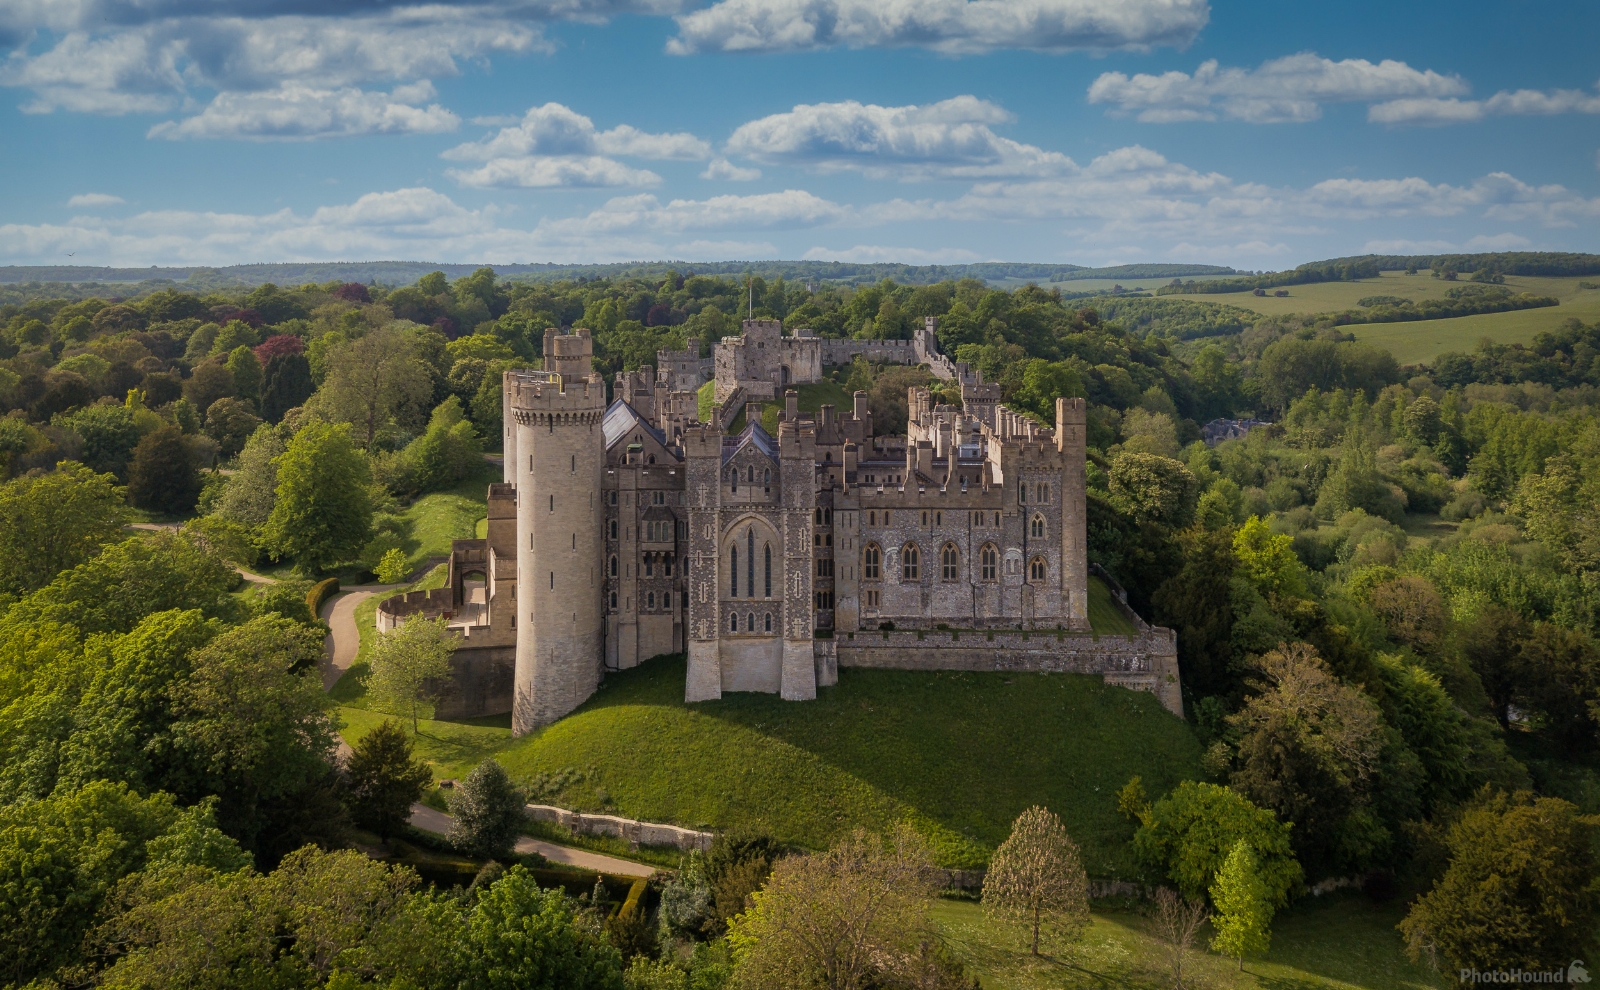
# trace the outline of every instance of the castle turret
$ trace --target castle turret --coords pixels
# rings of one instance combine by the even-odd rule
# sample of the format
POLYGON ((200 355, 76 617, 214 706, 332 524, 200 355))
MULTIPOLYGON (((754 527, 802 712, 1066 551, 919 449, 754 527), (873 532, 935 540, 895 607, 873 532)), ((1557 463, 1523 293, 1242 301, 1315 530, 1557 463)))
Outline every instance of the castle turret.
POLYGON ((1061 585, 1063 600, 1062 607, 1068 629, 1089 630, 1086 550, 1087 546, 1085 509, 1086 487, 1086 404, 1083 398, 1057 398, 1055 439, 1062 461, 1061 526, 1063 572, 1061 585))
MULTIPOLYGON (((605 452, 601 423, 606 409, 605 385, 599 374, 565 375, 554 372, 507 371, 504 384, 514 424, 518 533, 517 639, 513 717, 513 734, 520 735, 559 719, 587 699, 598 686, 602 664, 602 507, 600 503, 605 452)), ((586 333, 555 337, 554 364, 588 365, 591 343, 586 333)), ((552 362, 551 335, 546 333, 547 363, 552 362)))

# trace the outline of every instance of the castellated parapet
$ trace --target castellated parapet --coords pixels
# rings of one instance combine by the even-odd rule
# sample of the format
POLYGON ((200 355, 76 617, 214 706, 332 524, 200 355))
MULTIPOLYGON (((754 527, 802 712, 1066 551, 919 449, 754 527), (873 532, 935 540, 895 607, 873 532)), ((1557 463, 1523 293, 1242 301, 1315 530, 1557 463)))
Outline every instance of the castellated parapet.
POLYGON ((599 685, 603 651, 601 594, 602 508, 600 500, 605 461, 601 424, 606 408, 606 387, 600 375, 570 376, 554 372, 507 371, 504 378, 515 428, 517 515, 517 637, 512 731, 518 736, 554 721, 583 703, 599 685))

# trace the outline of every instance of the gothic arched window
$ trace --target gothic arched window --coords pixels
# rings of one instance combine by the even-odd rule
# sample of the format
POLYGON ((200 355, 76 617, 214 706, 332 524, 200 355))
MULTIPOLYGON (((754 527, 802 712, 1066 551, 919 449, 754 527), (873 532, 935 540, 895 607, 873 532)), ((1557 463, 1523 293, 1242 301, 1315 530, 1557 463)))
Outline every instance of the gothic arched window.
POLYGON ((996 547, 992 544, 986 544, 981 548, 980 559, 981 565, 980 576, 982 581, 994 581, 997 577, 997 567, 998 555, 996 547))
POLYGON ((881 551, 876 543, 867 543, 863 552, 863 579, 875 581, 880 579, 880 569, 881 551))
POLYGON ((916 544, 907 544, 902 551, 902 578, 906 581, 919 581, 920 567, 920 554, 916 544))
POLYGON ((1047 581, 1048 566, 1045 558, 1041 556, 1036 556, 1030 561, 1029 570, 1029 581, 1037 583, 1047 581))
POLYGON ((618 559, 616 555, 611 555, 609 562, 609 572, 611 577, 618 577, 618 559))
POLYGON ((746 589, 747 597, 754 598, 755 594, 754 548, 753 527, 749 527, 747 531, 747 570, 746 589))
POLYGON ((951 582, 958 580, 959 564, 959 556, 956 546, 952 543, 948 543, 941 549, 941 580, 951 582))
POLYGON ((772 632, 772 617, 771 613, 766 613, 764 619, 764 631, 768 632, 772 632))
POLYGON ((1041 514, 1035 514, 1030 523, 1030 532, 1029 534, 1031 538, 1044 538, 1046 535, 1046 526, 1044 518, 1041 514))
POLYGON ((730 614, 730 620, 729 631, 733 633, 738 633, 738 617, 736 613, 730 614))
POLYGON ((736 544, 730 548, 730 553, 731 567, 730 565, 731 579, 730 596, 736 598, 738 594, 738 549, 736 544))
POLYGON ((764 546, 764 573, 765 577, 764 592, 764 597, 768 598, 772 597, 772 556, 770 544, 764 546))

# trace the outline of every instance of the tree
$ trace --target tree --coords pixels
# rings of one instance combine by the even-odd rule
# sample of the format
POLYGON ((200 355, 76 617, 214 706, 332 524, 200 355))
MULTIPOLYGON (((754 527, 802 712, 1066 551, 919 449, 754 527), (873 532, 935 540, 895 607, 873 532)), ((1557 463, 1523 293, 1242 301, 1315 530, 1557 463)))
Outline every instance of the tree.
POLYGON ((275 504, 278 476, 275 460, 286 451, 287 444, 282 431, 269 426, 262 426, 255 429, 240 451, 235 472, 228 478, 217 512, 223 518, 252 527, 265 525, 275 504))
POLYGON ((1451 970, 1552 970, 1584 956, 1592 946, 1600 889, 1594 881, 1593 820, 1567 801, 1522 792, 1512 795, 1485 789, 1450 828, 1444 841, 1450 855, 1449 867, 1429 892, 1418 899, 1400 926, 1413 958, 1441 956, 1451 970))
POLYGON ((469 476, 482 466, 482 448, 472 424, 464 416, 459 398, 451 396, 434 409, 426 432, 406 447, 403 456, 410 470, 414 487, 423 492, 445 488, 469 476))
POLYGON ((302 405, 316 392, 308 359, 302 352, 273 354, 267 358, 262 373, 263 381, 260 405, 261 415, 268 423, 277 424, 289 410, 302 405))
POLYGON ((1156 890, 1155 902, 1154 929, 1165 954, 1172 990, 1184 990, 1184 976, 1188 953, 1201 925, 1209 919, 1210 914, 1202 901, 1187 899, 1168 887, 1161 887, 1156 890))
POLYGON ((1155 454, 1134 452, 1118 454, 1113 460, 1109 473, 1109 491, 1114 504, 1137 521, 1153 523, 1172 528, 1185 527, 1192 517, 1197 494, 1194 476, 1181 462, 1155 454))
POLYGON ((168 514, 181 514, 193 510, 201 489, 195 453, 181 432, 175 426, 163 425, 145 436, 135 448, 129 469, 128 499, 136 507, 168 514))
POLYGON ((411 713, 414 735, 418 727, 419 709, 424 706, 435 692, 437 684, 450 675, 450 657, 456 646, 456 637, 450 633, 444 620, 429 620, 419 615, 405 619, 393 630, 380 636, 371 653, 368 687, 377 698, 411 713))
POLYGON ((140 432, 132 410, 124 405, 106 403, 82 408, 71 413, 56 416, 53 424, 72 430, 82 441, 81 456, 85 464, 96 471, 125 476, 128 461, 140 438, 140 432))
POLYGON ((249 404, 252 409, 258 407, 263 379, 262 367, 251 347, 242 344, 229 351, 226 363, 226 367, 233 379, 236 395, 249 404))
POLYGON ((183 384, 184 395, 198 410, 206 410, 218 399, 236 394, 232 376, 221 359, 205 360, 194 367, 190 378, 183 384))
POLYGON ((364 456, 352 443, 349 427, 312 421, 302 428, 275 462, 278 478, 275 502, 265 528, 265 541, 282 557, 293 559, 302 570, 312 573, 357 555, 371 534, 371 506, 366 488, 371 476, 364 456))
POLYGON ((1025 927, 1031 954, 1038 956, 1041 937, 1066 944, 1076 941, 1088 922, 1088 880, 1077 849, 1056 814, 1038 806, 1026 810, 1015 822, 1008 838, 997 848, 984 879, 982 901, 987 915, 1025 927))
POLYGON ((1135 798, 1126 809, 1142 823, 1133 840, 1133 851, 1141 861, 1164 871, 1186 897, 1197 899, 1205 895, 1234 846, 1243 841, 1258 850, 1258 869, 1273 904, 1283 906, 1301 883, 1303 874, 1294 857, 1290 841, 1291 827, 1233 790, 1213 784, 1185 781, 1153 805, 1144 806, 1142 797, 1135 798))
POLYGON ((513 867, 481 894, 468 920, 465 942, 471 959, 462 990, 622 990, 622 959, 593 923, 579 915, 571 899, 559 888, 541 889, 534 877, 519 864, 513 867))
POLYGON ((1216 913, 1213 922, 1215 933, 1211 945, 1214 951, 1237 957, 1242 971, 1244 956, 1264 953, 1270 945, 1270 925, 1275 909, 1267 888, 1259 876, 1255 857, 1248 843, 1241 840, 1231 851, 1210 890, 1216 913))
POLYGON ((358 824, 377 832, 386 838, 395 834, 409 820, 411 805, 419 799, 424 788, 432 782, 432 772, 425 762, 413 758, 412 745, 397 722, 387 719, 357 742, 346 762, 346 771, 352 814, 358 824))
POLYGON ((96 555, 104 544, 120 539, 127 516, 122 492, 109 474, 98 474, 80 464, 64 461, 55 471, 0 484, 0 593, 22 595, 44 586, 59 574, 96 555))
POLYGON ((373 569, 380 583, 387 584, 397 584, 402 582, 409 571, 409 559, 402 548, 392 547, 384 552, 373 569))
POLYGON ((525 819, 524 800, 498 762, 491 758, 479 764, 457 787, 448 802, 454 819, 447 835, 451 842, 468 854, 489 858, 509 856, 525 819))
POLYGON ((764 889, 753 895, 754 907, 730 920, 728 937, 736 960, 736 985, 744 987, 849 990, 890 983, 920 960, 931 937, 926 913, 938 886, 927 847, 909 826, 902 825, 886 838, 857 831, 822 853, 780 859, 764 889))
POLYGON ((330 700, 323 691, 317 666, 323 655, 322 634, 301 624, 277 616, 257 617, 222 634, 191 654, 192 673, 172 688, 174 714, 173 737, 191 769, 182 792, 219 795, 218 817, 224 829, 252 849, 269 824, 269 804, 306 791, 328 774, 336 743, 330 700))
POLYGON ((395 421, 404 426, 417 423, 433 392, 429 368, 418 358, 414 344, 402 331, 383 327, 339 346, 328 357, 328 372, 316 400, 332 417, 355 425, 363 439, 363 446, 370 449, 380 429, 395 421))
POLYGON ((206 411, 205 434, 217 442, 220 454, 225 458, 237 455, 263 421, 252 412, 252 404, 242 399, 228 397, 219 399, 206 411))

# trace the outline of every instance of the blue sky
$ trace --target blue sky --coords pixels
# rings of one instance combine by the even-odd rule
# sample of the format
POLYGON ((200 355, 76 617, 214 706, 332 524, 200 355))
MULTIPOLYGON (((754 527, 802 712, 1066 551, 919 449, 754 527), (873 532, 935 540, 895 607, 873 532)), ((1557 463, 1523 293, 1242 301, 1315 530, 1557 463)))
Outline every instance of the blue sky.
POLYGON ((1580 3, 1308 4, 1138 0, 486 0, 408 5, 375 0, 3 0, 0 32, 0 264, 225 264, 262 261, 394 259, 475 262, 808 258, 919 263, 1000 260, 1101 264, 1184 260, 1271 269, 1348 253, 1517 249, 1600 251, 1600 5, 1580 3))

